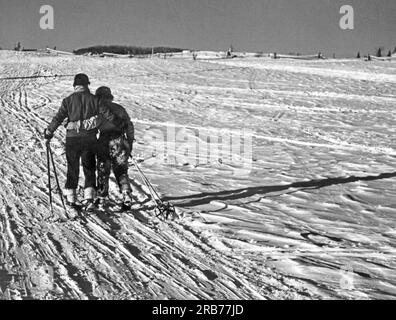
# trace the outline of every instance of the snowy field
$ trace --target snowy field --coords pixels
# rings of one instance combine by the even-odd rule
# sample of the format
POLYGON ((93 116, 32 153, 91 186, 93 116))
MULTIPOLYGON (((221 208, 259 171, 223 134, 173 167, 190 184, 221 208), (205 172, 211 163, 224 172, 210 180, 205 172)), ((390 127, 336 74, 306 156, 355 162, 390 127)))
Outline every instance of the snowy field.
MULTIPOLYGON (((396 90, 396 63, 349 60, 298 61, 247 58, 243 59, 199 61, 176 59, 107 59, 71 56, 61 57, 0 51, 0 297, 8 299, 359 299, 396 299, 396 90), (93 90, 102 85, 111 86, 116 101, 126 107, 135 124, 137 141, 134 153, 142 159, 141 167, 161 193, 180 208, 183 218, 177 221, 162 222, 154 217, 149 195, 132 164, 130 170, 137 205, 134 213, 106 214, 90 214, 84 219, 62 223, 57 216, 63 212, 59 197, 55 196, 55 217, 49 211, 45 144, 42 138, 42 132, 64 98, 72 92, 72 75, 83 71, 90 76, 93 90), (217 143, 242 134, 241 144, 253 153, 234 154, 207 152, 217 143), (160 132, 165 136, 167 149, 163 152, 158 136, 160 132), (186 137, 175 141, 173 132, 186 137), (200 149, 186 156, 185 150, 200 149), (205 134, 213 138, 208 145, 205 134)), ((62 185, 65 180, 66 162, 64 152, 65 129, 60 127, 52 144, 62 185)), ((111 197, 117 197, 115 182, 111 181, 111 197)))

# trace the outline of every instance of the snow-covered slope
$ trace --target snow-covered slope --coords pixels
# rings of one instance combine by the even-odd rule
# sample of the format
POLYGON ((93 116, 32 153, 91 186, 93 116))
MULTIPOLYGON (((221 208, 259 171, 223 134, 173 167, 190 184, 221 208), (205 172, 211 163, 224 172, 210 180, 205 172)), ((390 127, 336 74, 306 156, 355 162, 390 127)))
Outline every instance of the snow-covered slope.
MULTIPOLYGON (((395 141, 396 63, 349 61, 300 61, 253 59, 208 61, 166 60, 124 60, 69 56, 59 57, 2 51, 0 55, 0 173, 0 296, 7 298, 157 299, 162 298, 274 299, 337 298, 396 298, 396 198, 395 141), (149 196, 132 165, 130 170, 135 196, 141 207, 134 212, 115 215, 91 214, 84 219, 62 223, 50 213, 47 194, 46 155, 41 133, 65 96, 71 93, 72 75, 83 71, 90 76, 93 90, 105 84, 111 87, 118 102, 126 107, 136 126, 135 154, 146 160, 140 165, 162 195, 178 205, 184 217, 179 221, 162 222, 153 217, 149 196), (241 164, 242 158, 229 158, 223 153, 207 156, 206 134, 222 141, 244 130, 252 145, 252 161, 241 164), (167 147, 176 151, 162 154, 158 142, 154 151, 152 136, 159 132, 172 138, 172 131, 186 136, 176 143, 169 138, 167 147), (196 158, 184 156, 184 150, 201 147, 196 158)), ((52 144, 62 184, 65 178, 64 129, 60 128, 52 144)), ((55 214, 63 213, 59 198, 55 197, 55 214)), ((118 197, 112 180, 112 197, 118 197)))

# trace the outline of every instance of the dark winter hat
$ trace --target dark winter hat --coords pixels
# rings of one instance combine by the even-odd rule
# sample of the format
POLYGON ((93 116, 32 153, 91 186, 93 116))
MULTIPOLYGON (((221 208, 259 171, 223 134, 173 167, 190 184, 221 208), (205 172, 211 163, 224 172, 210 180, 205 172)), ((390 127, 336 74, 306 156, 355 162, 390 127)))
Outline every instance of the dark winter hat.
POLYGON ((74 79, 74 83, 73 86, 79 86, 77 85, 86 86, 90 84, 90 82, 88 76, 86 74, 80 73, 82 74, 77 74, 74 79))
POLYGON ((104 86, 97 88, 95 95, 100 98, 109 99, 113 100, 114 98, 113 96, 110 88, 105 86, 104 86))

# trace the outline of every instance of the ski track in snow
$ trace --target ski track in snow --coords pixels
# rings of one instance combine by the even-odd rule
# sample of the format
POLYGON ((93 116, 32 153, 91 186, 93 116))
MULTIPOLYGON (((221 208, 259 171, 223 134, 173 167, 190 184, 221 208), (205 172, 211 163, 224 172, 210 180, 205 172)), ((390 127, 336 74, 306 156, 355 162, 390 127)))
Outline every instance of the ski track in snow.
MULTIPOLYGON (((280 61, 249 59, 211 62, 175 60, 126 60, 47 56, 1 51, 0 116, 1 179, 0 184, 0 297, 8 299, 280 299, 396 298, 395 228, 396 224, 395 119, 395 63, 280 61), (136 201, 142 205, 131 213, 93 213, 73 221, 59 222, 62 209, 59 197, 55 193, 55 217, 48 208, 46 156, 42 132, 65 96, 71 93, 71 78, 5 79, 15 77, 61 75, 75 74, 79 72, 90 74, 93 90, 102 85, 110 85, 118 102, 126 107, 136 125, 136 153, 146 158, 141 167, 160 191, 179 207, 184 216, 181 220, 164 222, 154 218, 147 189, 141 185, 134 169, 130 169, 136 201), (185 146, 204 142, 191 131, 227 135, 237 134, 245 128, 252 130, 253 160, 250 174, 239 174, 240 166, 220 153, 216 159, 200 155, 199 164, 184 156, 179 148, 175 158, 153 158, 152 147, 142 139, 152 129, 165 130, 174 125, 177 129, 188 128, 185 146)), ((62 185, 65 179, 64 129, 60 127, 52 144, 62 185)), ((114 180, 110 183, 112 197, 118 197, 114 180)))

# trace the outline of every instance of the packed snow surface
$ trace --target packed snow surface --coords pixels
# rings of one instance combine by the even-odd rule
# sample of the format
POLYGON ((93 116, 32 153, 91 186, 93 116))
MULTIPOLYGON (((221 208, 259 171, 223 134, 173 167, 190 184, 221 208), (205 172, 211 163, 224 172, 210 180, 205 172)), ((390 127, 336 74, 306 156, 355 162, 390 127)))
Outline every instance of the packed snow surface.
MULTIPOLYGON (((396 62, 345 60, 301 61, 250 58, 226 60, 138 59, 112 59, 0 51, 0 297, 8 299, 364 299, 395 299, 396 295, 396 110, 396 62), (135 124, 137 141, 133 151, 142 169, 163 197, 177 205, 182 219, 165 222, 155 218, 149 193, 131 162, 130 170, 136 203, 132 212, 116 213, 107 212, 86 214, 84 218, 63 222, 59 219, 63 212, 54 181, 54 216, 49 208, 45 142, 42 138, 42 132, 66 96, 72 93, 72 76, 81 71, 91 77, 91 90, 106 84, 112 89, 117 103, 125 106, 135 124), (238 136, 243 137, 230 154, 219 145, 238 136)), ((66 164, 64 151, 65 130, 62 126, 51 143, 62 186, 65 180, 66 164)), ((120 197, 112 177, 111 198, 120 197)))

